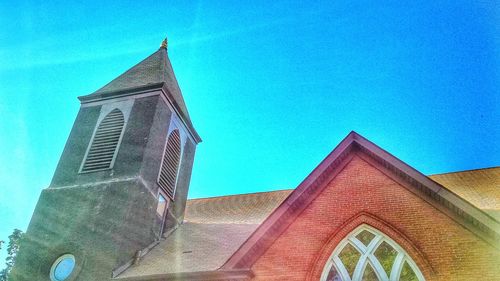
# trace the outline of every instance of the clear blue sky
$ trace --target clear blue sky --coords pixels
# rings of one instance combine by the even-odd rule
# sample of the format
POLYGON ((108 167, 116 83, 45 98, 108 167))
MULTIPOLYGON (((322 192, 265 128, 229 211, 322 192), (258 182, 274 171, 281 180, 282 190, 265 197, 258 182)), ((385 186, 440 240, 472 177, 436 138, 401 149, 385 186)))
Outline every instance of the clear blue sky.
POLYGON ((198 146, 189 197, 199 197, 293 188, 353 129, 424 173, 430 174, 500 165, 500 9, 498 1, 307 1, 305 5, 292 1, 153 1, 122 1, 118 4, 107 1, 36 1, 8 0, 0 3, 0 238, 5 240, 13 228, 26 229, 41 190, 48 186, 79 107, 77 96, 89 94, 156 50, 166 34, 169 38, 169 54, 194 124, 204 141, 198 146))

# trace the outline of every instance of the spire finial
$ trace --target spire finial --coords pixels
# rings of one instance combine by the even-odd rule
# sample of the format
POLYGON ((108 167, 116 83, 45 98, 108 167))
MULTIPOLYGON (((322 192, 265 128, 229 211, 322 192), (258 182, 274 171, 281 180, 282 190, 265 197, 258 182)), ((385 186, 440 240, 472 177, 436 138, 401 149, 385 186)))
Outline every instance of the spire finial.
POLYGON ((160 48, 162 48, 167 49, 168 45, 168 41, 166 37, 162 42, 160 48))

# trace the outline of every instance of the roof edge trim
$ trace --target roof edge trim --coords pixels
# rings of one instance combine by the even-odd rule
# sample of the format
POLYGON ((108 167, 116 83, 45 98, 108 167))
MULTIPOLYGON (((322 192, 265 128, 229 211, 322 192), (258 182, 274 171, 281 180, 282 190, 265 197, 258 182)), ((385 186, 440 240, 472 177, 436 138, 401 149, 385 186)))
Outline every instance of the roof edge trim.
POLYGON ((124 89, 110 91, 78 97, 82 105, 94 102, 98 102, 101 101, 127 97, 141 94, 155 90, 161 90, 166 102, 167 102, 171 105, 175 112, 180 118, 189 133, 193 139, 196 143, 200 143, 202 140, 192 124, 189 120, 189 117, 183 115, 175 100, 170 93, 167 87, 165 82, 159 82, 137 87, 133 87, 124 89))
POLYGON ((379 147, 367 139, 356 133, 355 142, 363 148, 374 154, 378 157, 403 173, 407 175, 432 191, 438 196, 466 212, 479 222, 488 225, 500 235, 500 223, 494 219, 489 215, 469 202, 454 193, 447 188, 432 180, 432 179, 418 171, 383 149, 379 147))
POLYGON ((124 281, 160 281, 183 280, 221 280, 219 281, 228 280, 248 280, 254 277, 254 274, 251 269, 238 269, 236 270, 218 270, 212 271, 190 272, 171 273, 165 274, 159 274, 142 276, 126 277, 121 278, 119 277, 114 278, 111 280, 124 281))
POLYGON ((160 82, 158 83, 154 83, 146 85, 139 86, 116 90, 112 90, 88 95, 80 96, 78 98, 82 104, 98 101, 112 99, 120 97, 136 95, 140 92, 157 89, 161 89, 166 82, 160 82))

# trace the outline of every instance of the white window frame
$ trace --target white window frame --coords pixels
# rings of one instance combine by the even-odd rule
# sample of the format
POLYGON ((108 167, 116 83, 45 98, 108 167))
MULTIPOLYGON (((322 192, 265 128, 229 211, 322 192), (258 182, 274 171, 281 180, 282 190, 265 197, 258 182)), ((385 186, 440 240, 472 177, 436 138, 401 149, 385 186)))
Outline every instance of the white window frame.
POLYGON ((159 238, 161 238, 165 229, 165 225, 167 216, 168 209, 170 204, 170 197, 165 194, 161 188, 159 188, 157 196, 157 206, 160 202, 159 200, 161 195, 165 200, 165 208, 162 215, 161 223, 159 233, 159 238))
POLYGON ((55 272, 57 267, 61 261, 67 258, 71 259, 74 263, 74 266, 71 272, 65 280, 71 280, 76 273, 75 274, 77 266, 77 265, 75 256, 71 254, 64 254, 57 258, 53 263, 50 270, 49 276, 51 281, 61 281, 55 277, 55 272))
POLYGON ((415 273, 419 281, 424 281, 426 280, 416 264, 406 252, 405 250, 389 237, 373 227, 364 224, 358 227, 339 243, 329 258, 321 276, 321 281, 326 281, 332 266, 337 270, 343 281, 361 281, 367 264, 370 264, 380 281, 398 281, 404 264, 406 261, 415 273), (386 242, 398 252, 392 267, 390 276, 386 276, 388 275, 374 254, 375 251, 382 242, 386 242), (361 255, 351 278, 344 265, 338 256, 347 244, 352 244, 361 255), (355 237, 360 233, 365 230, 375 235, 368 245, 366 246, 355 237))

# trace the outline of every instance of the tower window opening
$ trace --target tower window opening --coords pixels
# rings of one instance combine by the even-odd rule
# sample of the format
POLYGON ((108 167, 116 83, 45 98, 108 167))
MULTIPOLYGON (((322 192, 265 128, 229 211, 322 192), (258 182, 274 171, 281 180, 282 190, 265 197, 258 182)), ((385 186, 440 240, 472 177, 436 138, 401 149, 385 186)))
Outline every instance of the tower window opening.
POLYGON ((76 265, 76 261, 74 256, 70 254, 66 254, 61 256, 53 263, 53 264, 50 271, 50 279, 53 281, 63 281, 68 280, 74 271, 76 265))
POLYGON ((163 233, 163 231, 165 226, 165 222, 168 206, 168 200, 167 200, 165 195, 163 195, 161 191, 158 196, 158 201, 156 213, 156 217, 157 225, 159 225, 159 231, 160 237, 163 233))
POLYGON ((174 199, 179 166, 181 153, 181 141, 179 131, 180 130, 176 129, 169 134, 165 148, 162 161, 158 179, 158 183, 160 187, 165 193, 169 198, 174 199))
POLYGON ((124 124, 124 114, 118 109, 114 109, 101 121, 95 132, 80 171, 81 173, 103 170, 112 168, 116 155, 119 142, 123 132, 124 124))

